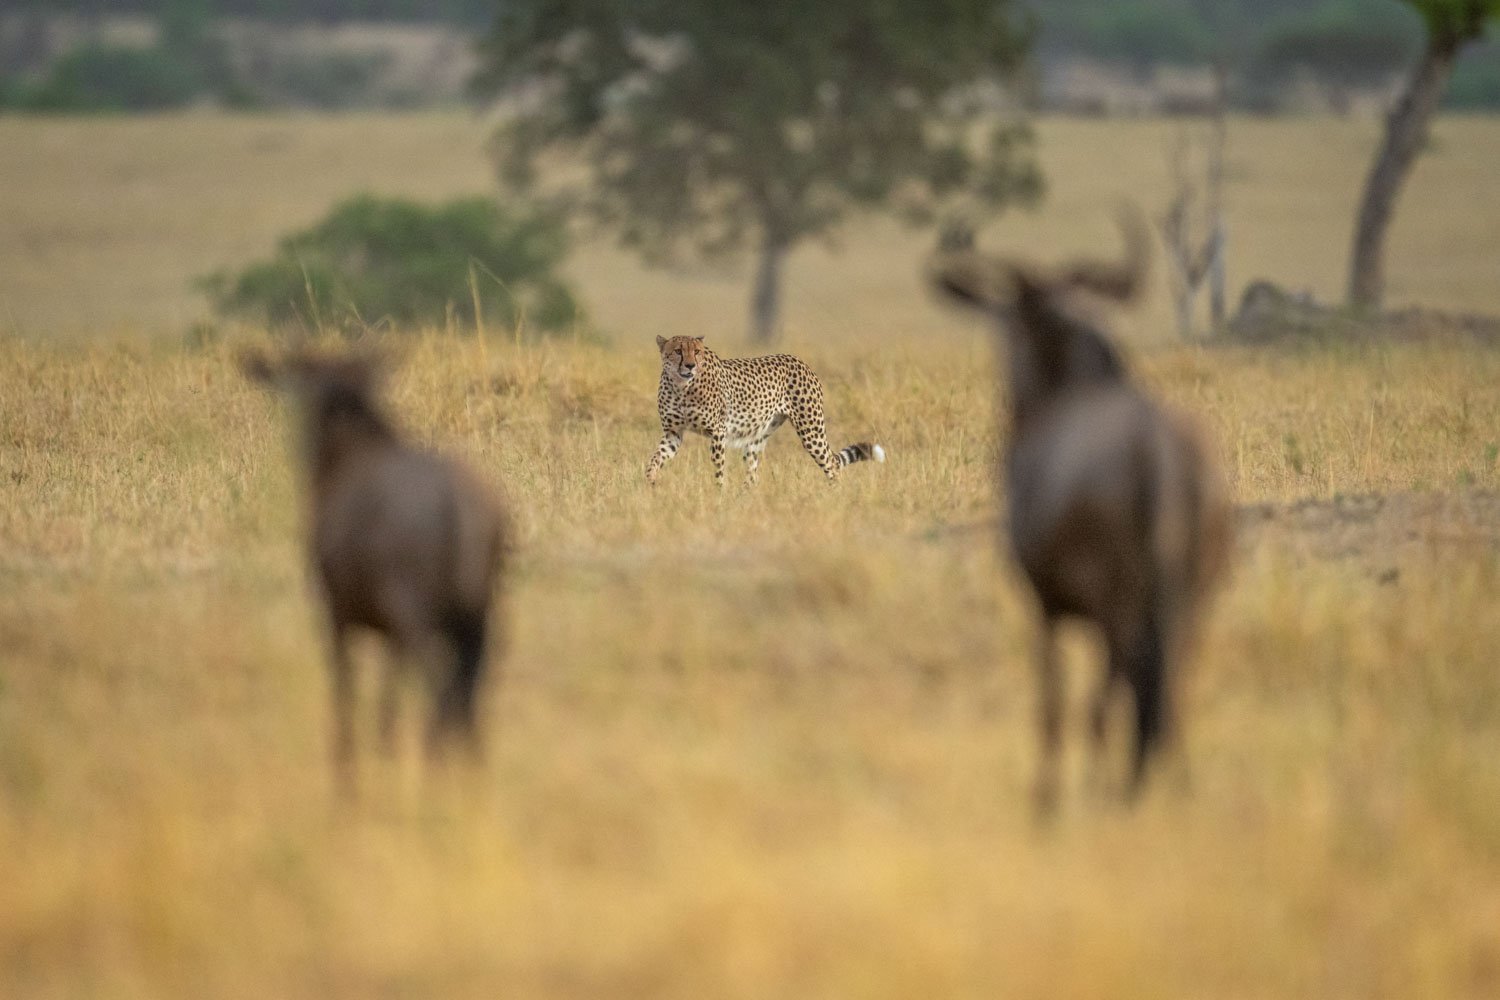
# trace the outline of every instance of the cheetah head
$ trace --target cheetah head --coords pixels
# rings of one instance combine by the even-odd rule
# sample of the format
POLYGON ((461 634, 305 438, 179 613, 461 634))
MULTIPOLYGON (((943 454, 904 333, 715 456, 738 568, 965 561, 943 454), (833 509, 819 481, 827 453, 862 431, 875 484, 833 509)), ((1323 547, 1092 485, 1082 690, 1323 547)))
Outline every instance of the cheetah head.
POLYGON ((681 382, 685 384, 693 379, 705 352, 703 337, 677 336, 669 339, 657 335, 656 339, 660 351, 664 370, 671 372, 681 382))

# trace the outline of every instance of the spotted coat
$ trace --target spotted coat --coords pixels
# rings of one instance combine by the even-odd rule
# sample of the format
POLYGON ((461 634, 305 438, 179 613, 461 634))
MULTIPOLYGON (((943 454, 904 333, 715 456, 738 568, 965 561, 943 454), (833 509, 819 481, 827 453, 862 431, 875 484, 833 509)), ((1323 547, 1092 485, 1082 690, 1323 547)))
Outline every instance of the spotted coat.
POLYGON ((686 430, 708 437, 717 483, 724 484, 725 448, 744 448, 747 485, 757 482, 759 462, 770 435, 789 418, 807 452, 832 481, 844 467, 863 460, 885 461, 884 449, 877 443, 856 443, 833 453, 827 441, 821 380, 802 360, 787 354, 725 360, 704 345, 702 337, 657 337, 662 363, 657 405, 664 433, 646 468, 646 479, 654 484, 663 465, 676 454, 686 430))

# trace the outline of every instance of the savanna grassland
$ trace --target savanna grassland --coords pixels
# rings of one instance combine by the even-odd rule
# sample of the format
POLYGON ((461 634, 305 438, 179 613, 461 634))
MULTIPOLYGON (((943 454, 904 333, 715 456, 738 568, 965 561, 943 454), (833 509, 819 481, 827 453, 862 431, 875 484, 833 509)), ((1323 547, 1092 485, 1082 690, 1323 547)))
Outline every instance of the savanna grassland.
MULTIPOLYGON (((534 341, 503 331, 424 330, 398 342, 390 405, 415 438, 463 453, 507 490, 520 528, 509 657, 485 707, 492 737, 484 769, 423 775, 413 713, 397 759, 366 758, 358 802, 339 808, 329 784, 321 639, 297 539, 301 514, 288 411, 238 376, 236 347, 265 337, 248 328, 182 334, 203 312, 191 278, 251 258, 355 189, 433 197, 488 189, 481 123, 458 116, 275 118, 195 116, 127 121, 0 121, 0 862, 0 994, 9 997, 1491 997, 1500 991, 1500 502, 1500 351, 1440 333, 1423 343, 1213 349, 1162 343, 1163 296, 1124 321, 1142 375, 1167 398, 1202 414, 1246 513, 1236 573, 1218 602, 1186 694, 1191 790, 1172 772, 1131 812, 1089 793, 1076 743, 1061 818, 1040 832, 1026 809, 1033 750, 1030 605, 994 542, 995 381, 987 332, 932 305, 918 283, 923 243, 877 221, 850 226, 841 255, 809 248, 791 262, 787 343, 823 374, 834 444, 874 436, 891 460, 853 468, 830 488, 785 429, 771 442, 757 490, 714 489, 705 446, 693 440, 652 490, 640 475, 656 439, 654 333, 701 332, 736 353, 745 290, 735 274, 644 272, 602 242, 584 245, 571 271, 607 340, 534 341)), ((1375 130, 1369 123, 1243 121, 1233 131, 1233 271, 1336 292, 1351 202, 1375 130)), ((1500 123, 1445 120, 1398 217, 1391 275, 1397 301, 1500 313, 1500 200, 1492 192, 1500 123)), ((1049 205, 998 226, 986 241, 1047 256, 1114 245, 1108 213, 1120 195, 1161 202, 1167 123, 1046 122, 1040 131, 1049 205)), ((1076 695, 1093 679, 1092 645, 1080 634, 1068 648, 1076 695)))

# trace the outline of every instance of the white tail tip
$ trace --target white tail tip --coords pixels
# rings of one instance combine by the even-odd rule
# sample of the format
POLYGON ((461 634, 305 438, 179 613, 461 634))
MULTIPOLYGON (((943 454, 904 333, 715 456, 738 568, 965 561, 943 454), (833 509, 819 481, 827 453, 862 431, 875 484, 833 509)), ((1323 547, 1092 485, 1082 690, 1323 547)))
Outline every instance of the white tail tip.
POLYGON ((873 445, 873 455, 876 462, 883 463, 886 459, 886 455, 885 451, 879 443, 873 445))

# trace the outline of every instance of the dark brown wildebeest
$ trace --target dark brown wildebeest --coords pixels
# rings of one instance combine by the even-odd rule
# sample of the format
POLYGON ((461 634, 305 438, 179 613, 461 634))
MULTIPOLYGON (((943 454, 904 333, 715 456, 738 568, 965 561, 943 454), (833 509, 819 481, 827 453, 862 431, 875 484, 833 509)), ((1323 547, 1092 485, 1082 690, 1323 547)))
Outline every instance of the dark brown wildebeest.
POLYGON ((1058 621, 1071 616, 1096 625, 1102 633, 1109 661, 1090 710, 1096 761, 1103 742, 1111 694, 1123 683, 1134 694, 1135 739, 1129 793, 1137 794, 1154 754, 1175 734, 1173 688, 1183 655, 1212 585, 1227 562, 1231 527, 1227 492, 1192 422, 1158 404, 1133 382, 1119 352, 1100 328, 1081 311, 1080 292, 1123 302, 1135 297, 1145 276, 1146 238, 1142 224, 1130 220, 1130 252, 1122 264, 1081 263, 1052 272, 971 253, 945 255, 933 266, 933 281, 950 296, 994 315, 1006 334, 1010 422, 1005 471, 1010 544, 1039 601, 1041 616, 1039 671, 1040 759, 1036 790, 1038 808, 1045 814, 1055 806, 1062 721, 1062 680, 1054 657, 1058 621))
POLYGON ((334 765, 342 790, 352 792, 354 779, 353 680, 349 646, 350 632, 361 627, 384 636, 389 660, 378 714, 382 746, 392 748, 401 676, 407 664, 423 666, 436 701, 427 736, 429 755, 437 755, 448 740, 460 740, 477 755, 479 740, 476 706, 508 540, 507 522, 497 498, 462 464, 407 443, 380 406, 378 391, 383 366, 377 358, 363 354, 320 354, 303 348, 275 360, 258 351, 242 356, 243 371, 253 380, 287 392, 299 407, 310 503, 309 552, 325 600, 330 630, 334 765))

